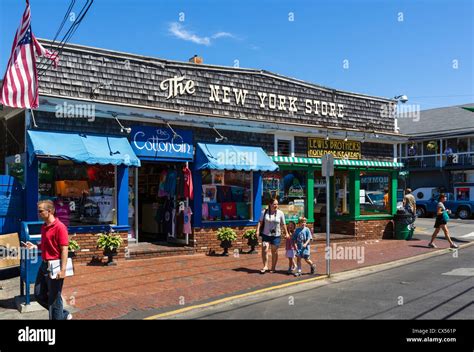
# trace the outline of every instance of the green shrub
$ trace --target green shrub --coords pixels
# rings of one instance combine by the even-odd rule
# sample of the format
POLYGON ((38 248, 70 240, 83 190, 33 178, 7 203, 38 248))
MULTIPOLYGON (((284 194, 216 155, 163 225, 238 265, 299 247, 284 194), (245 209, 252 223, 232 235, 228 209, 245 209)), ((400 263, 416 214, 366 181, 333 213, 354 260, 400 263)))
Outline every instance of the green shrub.
POLYGON ((219 228, 217 232, 217 239, 220 241, 235 241, 237 238, 236 232, 231 228, 227 227, 221 227, 223 228, 219 228))
POLYGON ((102 234, 99 234, 99 239, 98 237, 97 244, 98 248, 105 250, 107 249, 110 250, 118 249, 122 244, 123 240, 120 235, 111 233, 106 233, 102 234))

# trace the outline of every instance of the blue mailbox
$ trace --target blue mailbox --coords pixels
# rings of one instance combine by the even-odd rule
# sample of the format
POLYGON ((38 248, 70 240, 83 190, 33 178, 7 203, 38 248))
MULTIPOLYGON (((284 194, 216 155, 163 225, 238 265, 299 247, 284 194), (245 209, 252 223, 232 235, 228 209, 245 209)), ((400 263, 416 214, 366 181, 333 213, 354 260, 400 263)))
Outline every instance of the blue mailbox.
MULTIPOLYGON (((41 252, 38 248, 33 250, 24 250, 21 252, 20 271, 20 291, 22 296, 25 296, 25 303, 30 305, 30 285, 35 282, 37 275, 42 262, 41 256, 41 252)), ((41 239, 41 227, 44 222, 40 221, 34 222, 22 222, 20 240, 24 242, 29 241, 36 245, 41 239)))

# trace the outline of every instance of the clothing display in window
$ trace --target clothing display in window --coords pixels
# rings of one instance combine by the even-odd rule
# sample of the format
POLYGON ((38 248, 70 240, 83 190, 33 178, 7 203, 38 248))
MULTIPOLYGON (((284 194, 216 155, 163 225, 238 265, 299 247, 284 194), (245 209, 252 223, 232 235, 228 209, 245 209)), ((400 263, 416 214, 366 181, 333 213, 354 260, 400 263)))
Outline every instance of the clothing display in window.
POLYGON ((234 202, 224 202, 226 203, 222 203, 222 216, 224 220, 233 220, 237 219, 237 214, 236 203, 234 202))
POLYGON ((221 220, 222 218, 222 211, 221 204, 219 203, 208 203, 209 211, 209 219, 212 220, 221 220))
POLYGON ((204 202, 216 202, 217 198, 217 189, 215 185, 204 185, 202 186, 203 190, 203 196, 204 202))
POLYGON ((244 199, 245 188, 234 186, 231 187, 232 201, 237 202, 242 202, 244 199))
POLYGON ((201 219, 204 221, 226 221, 251 220, 252 186, 252 176, 251 172, 244 171, 202 170, 201 173, 203 185, 202 186, 202 210, 201 219))
POLYGON ((86 200, 82 205, 81 203, 80 212, 81 220, 82 220, 87 223, 98 223, 99 221, 100 213, 100 209, 98 205, 94 202, 90 200, 86 200))
POLYGON ((203 203, 202 206, 202 219, 205 220, 209 220, 209 211, 208 204, 210 203, 203 203))
POLYGON ((70 222, 70 217, 71 213, 69 204, 68 202, 64 202, 60 200, 55 200, 54 203, 55 211, 55 215, 64 225, 69 226, 70 222))
POLYGON ((113 221, 114 215, 114 201, 112 196, 95 196, 93 197, 88 197, 89 200, 95 202, 99 208, 100 210, 99 222, 104 223, 109 223, 113 221))
POLYGON ((228 202, 232 201, 232 195, 231 188, 232 187, 228 186, 217 185, 217 201, 220 203, 228 202))
POLYGON ((237 218, 240 220, 249 219, 250 217, 249 208, 249 204, 245 202, 240 202, 236 203, 236 208, 237 218))

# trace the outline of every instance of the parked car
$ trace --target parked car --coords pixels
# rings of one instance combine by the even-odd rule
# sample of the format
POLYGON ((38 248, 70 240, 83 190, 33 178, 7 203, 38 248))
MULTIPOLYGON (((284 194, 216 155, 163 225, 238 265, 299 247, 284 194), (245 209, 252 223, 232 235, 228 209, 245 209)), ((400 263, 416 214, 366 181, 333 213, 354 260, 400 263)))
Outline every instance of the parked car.
POLYGON ((434 197, 437 192, 438 187, 421 187, 423 188, 418 188, 412 191, 412 193, 414 196, 417 202, 420 201, 427 201, 434 197))
MULTIPOLYGON (((467 219, 471 218, 474 213, 474 200, 456 200, 453 193, 445 193, 447 198, 445 205, 446 208, 451 210, 451 213, 461 219, 467 219)), ((426 200, 417 201, 417 217, 431 216, 436 214, 439 195, 426 200)))

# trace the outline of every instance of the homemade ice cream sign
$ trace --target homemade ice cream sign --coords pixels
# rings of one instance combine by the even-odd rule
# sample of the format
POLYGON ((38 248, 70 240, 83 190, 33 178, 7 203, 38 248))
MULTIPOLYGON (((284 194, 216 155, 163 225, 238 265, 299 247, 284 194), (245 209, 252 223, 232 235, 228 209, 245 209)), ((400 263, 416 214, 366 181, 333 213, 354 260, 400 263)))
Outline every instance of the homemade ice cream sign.
POLYGON ((333 140, 331 139, 328 140, 319 138, 308 138, 308 157, 314 157, 319 158, 328 153, 339 159, 361 159, 361 143, 356 141, 333 140))
MULTIPOLYGON (((307 115, 324 116, 335 117, 340 118, 344 117, 344 104, 312 99, 306 99, 299 97, 278 94, 273 92, 250 91, 246 89, 210 84, 207 86, 209 101, 215 104, 224 105, 248 106, 250 103, 257 104, 260 109, 267 109, 281 112, 296 113, 302 112, 307 115)), ((195 81, 186 79, 182 76, 180 77, 177 76, 164 80, 160 84, 160 89, 166 93, 167 100, 188 95, 191 96, 196 93, 197 86, 195 81)))

